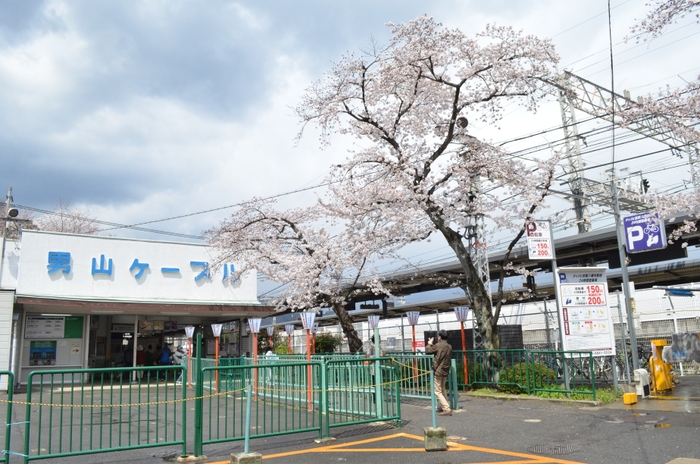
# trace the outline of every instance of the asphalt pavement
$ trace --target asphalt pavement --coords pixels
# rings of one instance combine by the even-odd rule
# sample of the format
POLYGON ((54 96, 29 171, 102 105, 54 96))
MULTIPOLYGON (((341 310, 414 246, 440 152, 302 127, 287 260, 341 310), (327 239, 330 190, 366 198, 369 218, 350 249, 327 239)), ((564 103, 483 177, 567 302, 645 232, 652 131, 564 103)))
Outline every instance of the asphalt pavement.
MULTIPOLYGON (((317 444, 318 433, 306 433, 251 440, 249 452, 261 453, 264 462, 275 463, 408 463, 444 464, 451 463, 524 463, 653 464, 700 464, 700 376, 680 377, 681 383, 669 395, 640 399, 634 405, 624 405, 621 400, 609 405, 596 405, 589 402, 556 401, 543 399, 475 396, 466 392, 460 395, 459 408, 450 416, 437 416, 438 426, 445 428, 448 446, 446 451, 425 451, 424 428, 433 426, 429 402, 414 400, 402 402, 402 423, 399 428, 395 424, 381 422, 333 429, 333 440, 317 444)), ((114 463, 153 463, 176 462, 180 453, 180 448, 165 447, 74 457, 40 462, 69 462, 73 464, 114 463)), ((206 462, 229 463, 231 454, 244 452, 244 442, 238 441, 205 446, 206 462)), ((11 457, 11 462, 22 462, 21 458, 11 457)))

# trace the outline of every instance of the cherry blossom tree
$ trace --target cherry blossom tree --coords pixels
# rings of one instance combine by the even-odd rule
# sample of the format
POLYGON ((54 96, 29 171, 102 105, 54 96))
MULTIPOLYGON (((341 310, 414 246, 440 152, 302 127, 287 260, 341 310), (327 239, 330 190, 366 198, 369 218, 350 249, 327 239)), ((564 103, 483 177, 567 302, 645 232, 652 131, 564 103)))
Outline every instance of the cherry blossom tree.
MULTIPOLYGON (((655 0, 646 4, 652 9, 645 18, 631 28, 631 32, 637 35, 637 41, 658 37, 667 26, 675 22, 687 14, 700 9, 700 1, 696 0, 655 0)), ((695 17, 700 17, 697 13, 695 17)))
MULTIPOLYGON (((625 125, 636 120, 647 118, 654 118, 659 125, 690 142, 700 143, 700 133, 692 128, 700 121, 700 84, 697 80, 677 89, 667 87, 659 90, 658 95, 649 95, 639 104, 631 104, 620 110, 619 116, 621 124, 625 125)), ((631 31, 635 36, 637 41, 653 39, 661 35, 667 26, 688 14, 700 9, 700 0, 656 0, 646 4, 651 9, 646 17, 631 27, 631 31)), ((696 18, 700 18, 700 15, 696 13, 696 18)))
MULTIPOLYGON (((387 293, 375 277, 379 274, 370 264, 384 254, 390 254, 398 242, 388 232, 392 230, 383 226, 381 217, 374 222, 375 233, 363 234, 335 223, 333 214, 319 205, 303 208, 296 208, 281 212, 274 209, 274 201, 254 199, 243 204, 226 220, 216 228, 206 232, 210 244, 219 251, 219 261, 236 261, 237 267, 233 279, 251 269, 255 269, 270 280, 284 284, 285 290, 272 301, 278 307, 295 311, 329 307, 333 309, 348 340, 350 350, 357 353, 362 347, 362 341, 355 330, 347 310, 353 307, 353 296, 358 292, 382 295, 387 293)), ((364 224, 370 224, 373 220, 367 220, 364 224)))
MULTIPOLYGON (((499 348, 497 326, 502 294, 502 277, 495 308, 477 270, 469 242, 470 224, 484 223, 486 238, 498 231, 511 230, 514 236, 511 248, 523 234, 525 222, 542 208, 558 159, 555 154, 545 159, 519 159, 467 132, 469 118, 497 126, 504 113, 504 104, 518 104, 533 112, 542 98, 556 92, 558 58, 551 43, 506 27, 489 26, 472 39, 459 30, 446 28, 425 16, 406 24, 391 24, 392 37, 387 48, 376 48, 363 56, 346 55, 318 82, 308 89, 302 101, 295 110, 303 125, 314 124, 321 128, 323 145, 328 145, 333 132, 353 136, 356 144, 347 161, 333 168, 329 178, 330 192, 325 206, 340 217, 345 217, 349 230, 368 231, 368 218, 382 218, 384 226, 391 229, 396 240, 407 243, 435 233, 442 235, 460 262, 466 280, 460 283, 470 297, 478 328, 487 348, 499 348)), ((511 268, 504 261, 504 273, 511 268)))
MULTIPOLYGON (((623 126, 636 122, 651 119, 660 127, 688 143, 692 150, 697 150, 696 146, 700 141, 700 133, 695 129, 700 121, 700 81, 696 80, 676 89, 667 86, 654 95, 649 95, 639 103, 632 103, 620 109, 616 116, 616 122, 623 126)), ((689 216, 669 236, 669 241, 680 240, 685 235, 696 232, 698 225, 698 213, 697 206, 700 201, 700 194, 697 190, 670 195, 665 193, 640 195, 639 200, 645 203, 662 217, 670 219, 676 216, 689 216)), ((631 28, 631 32, 636 35, 637 41, 654 39, 662 34, 666 27, 688 14, 700 10, 700 0, 656 0, 646 4, 651 8, 646 17, 631 28)), ((696 18, 700 18, 699 14, 695 13, 696 18)))
POLYGON ((59 199, 54 212, 50 214, 45 214, 33 220, 34 226, 39 230, 70 233, 81 234, 97 234, 100 230, 99 225, 95 222, 96 218, 92 217, 87 211, 74 207, 72 203, 61 199, 59 199))

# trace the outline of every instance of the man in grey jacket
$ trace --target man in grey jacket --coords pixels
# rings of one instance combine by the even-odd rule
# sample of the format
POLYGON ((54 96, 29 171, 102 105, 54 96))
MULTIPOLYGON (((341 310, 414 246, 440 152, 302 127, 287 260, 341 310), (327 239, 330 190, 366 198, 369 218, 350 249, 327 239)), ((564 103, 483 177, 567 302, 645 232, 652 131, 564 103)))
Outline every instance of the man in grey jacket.
POLYGON ((438 344, 433 344, 434 338, 429 338, 428 345, 424 351, 428 354, 434 354, 434 358, 432 366, 434 373, 434 388, 436 397, 442 410, 438 415, 451 416, 452 412, 449 403, 446 399, 445 392, 446 381, 450 371, 451 365, 451 358, 452 348, 447 342, 447 331, 441 330, 438 334, 438 344))

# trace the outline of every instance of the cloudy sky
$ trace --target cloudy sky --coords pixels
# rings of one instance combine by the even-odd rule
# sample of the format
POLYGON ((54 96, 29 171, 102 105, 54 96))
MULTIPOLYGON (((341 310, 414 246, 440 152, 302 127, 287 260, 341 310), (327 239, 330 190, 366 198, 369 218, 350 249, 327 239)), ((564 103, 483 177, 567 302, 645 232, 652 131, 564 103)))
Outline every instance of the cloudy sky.
MULTIPOLYGON (((104 221, 127 225, 149 223, 143 227, 197 237, 232 211, 224 208, 255 196, 279 196, 283 205, 308 204, 316 190, 306 190, 321 182, 330 164, 347 156, 342 144, 321 151, 311 131, 296 145, 294 139, 300 127, 291 110, 304 90, 346 52, 365 49, 372 39, 384 44, 388 37, 387 22, 405 22, 424 14, 474 35, 488 23, 512 26, 554 41, 565 69, 610 88, 607 0, 431 0, 277 1, 97 0, 3 0, 0 4, 0 176, 0 192, 12 185, 15 204, 51 211, 61 199, 104 221)), ((653 92, 665 85, 676 87, 700 74, 697 34, 700 28, 691 18, 669 28, 665 36, 648 43, 622 42, 632 24, 647 11, 641 0, 611 0, 616 89, 629 89, 634 96, 653 92)), ((561 119, 489 132, 488 137, 501 141, 561 124, 561 119)), ((111 235, 173 240, 172 235, 115 229, 111 235)))

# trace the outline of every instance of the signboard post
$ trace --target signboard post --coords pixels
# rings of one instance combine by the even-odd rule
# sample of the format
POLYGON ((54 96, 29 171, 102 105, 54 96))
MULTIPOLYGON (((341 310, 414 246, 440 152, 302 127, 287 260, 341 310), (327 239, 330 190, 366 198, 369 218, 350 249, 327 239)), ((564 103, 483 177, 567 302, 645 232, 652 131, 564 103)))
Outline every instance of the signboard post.
POLYGON ((529 259, 536 260, 551 260, 555 259, 551 227, 551 221, 547 220, 532 221, 527 223, 526 228, 527 240, 529 259))
POLYGON ((646 212, 624 217, 623 220, 627 252, 630 253, 636 253, 662 249, 667 246, 664 222, 659 218, 658 214, 646 212))
POLYGON ((585 267, 561 268, 556 270, 557 284, 559 291, 562 324, 561 329, 562 346, 563 350, 591 351, 594 356, 615 356, 615 341, 613 323, 607 300, 608 291, 606 275, 607 268, 585 267))

